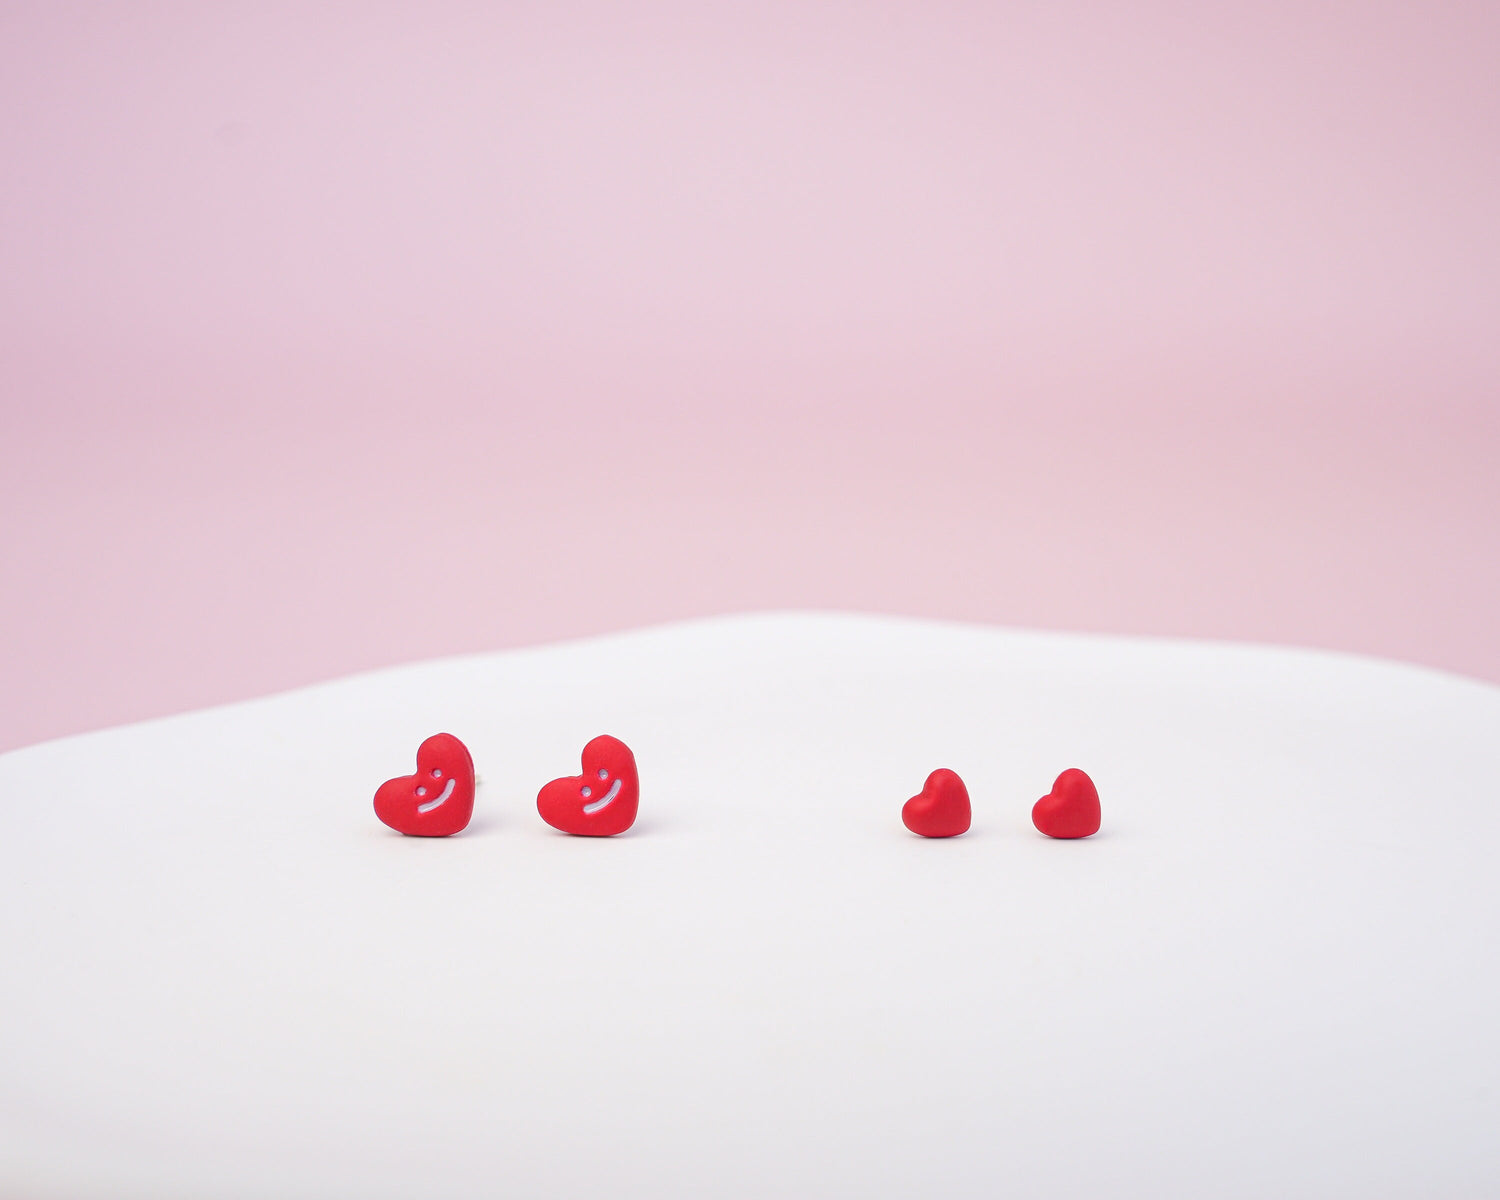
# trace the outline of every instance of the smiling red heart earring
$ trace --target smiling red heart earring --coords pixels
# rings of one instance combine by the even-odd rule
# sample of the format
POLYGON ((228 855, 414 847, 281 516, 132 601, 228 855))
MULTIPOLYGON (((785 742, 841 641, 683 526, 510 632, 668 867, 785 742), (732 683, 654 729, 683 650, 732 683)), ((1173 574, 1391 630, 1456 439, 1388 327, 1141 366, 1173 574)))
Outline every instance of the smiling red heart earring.
POLYGON ((460 832, 469 824, 474 804, 475 777, 472 759, 465 745, 451 734, 440 733, 423 740, 417 752, 416 774, 390 779, 375 794, 374 807, 377 817, 388 826, 407 836, 444 837, 460 832))
POLYGON ((902 810, 902 819, 907 828, 920 836, 930 838, 946 838, 961 835, 969 829, 971 824, 971 804, 965 785, 956 773, 947 769, 937 769, 929 775, 921 792, 906 802, 902 810))
POLYGON ((1097 789, 1088 775, 1081 770, 1073 768, 1064 771, 1057 778, 1050 793, 1037 801, 1032 810, 1033 823, 1040 832, 1052 838, 1073 839, 1091 836, 1101 827, 1101 808, 1097 789))
POLYGON ((537 805, 539 813, 548 824, 566 833, 583 836, 613 836, 630 828, 636 817, 639 800, 638 774, 633 754, 621 740, 602 734, 590 741, 582 750, 582 775, 552 780, 538 794, 537 805))

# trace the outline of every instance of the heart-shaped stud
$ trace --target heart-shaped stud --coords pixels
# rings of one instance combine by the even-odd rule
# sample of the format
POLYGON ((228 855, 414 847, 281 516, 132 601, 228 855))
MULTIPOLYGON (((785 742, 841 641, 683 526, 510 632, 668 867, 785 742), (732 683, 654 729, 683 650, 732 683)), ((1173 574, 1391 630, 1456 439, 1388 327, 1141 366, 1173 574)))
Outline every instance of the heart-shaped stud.
POLYGON ((582 752, 583 773, 579 776, 556 779, 545 785, 539 793, 537 803, 539 813, 548 824, 566 833, 584 836, 612 836, 628 830, 637 816, 639 797, 637 768, 632 752, 621 740, 602 734, 587 743, 582 752))
POLYGON ((1032 810, 1033 823, 1040 832, 1052 838, 1067 839, 1087 837, 1097 832, 1101 825, 1101 808, 1098 793, 1090 777, 1083 770, 1072 768, 1061 773, 1057 778, 1050 793, 1037 801, 1032 810))
POLYGON ((928 776, 921 793, 906 802, 902 810, 902 820, 908 829, 921 836, 931 838, 945 838, 964 834, 971 826, 971 807, 967 790, 961 778, 950 769, 937 769, 928 776))
POLYGON ((389 827, 409 836, 444 837, 465 829, 471 817, 474 801, 475 777, 471 756, 463 743, 451 734, 440 733, 423 740, 417 752, 417 770, 415 774, 387 780, 375 793, 374 806, 377 817, 389 827))

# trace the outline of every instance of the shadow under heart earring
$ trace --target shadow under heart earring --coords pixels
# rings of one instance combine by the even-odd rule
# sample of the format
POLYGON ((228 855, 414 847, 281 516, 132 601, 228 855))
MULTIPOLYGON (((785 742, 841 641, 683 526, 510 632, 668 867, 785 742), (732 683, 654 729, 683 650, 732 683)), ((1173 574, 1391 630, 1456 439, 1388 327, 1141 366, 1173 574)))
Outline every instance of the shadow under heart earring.
POLYGON ((902 822, 914 833, 927 838, 946 838, 961 835, 969 829, 971 824, 971 805, 967 790, 961 778, 953 771, 945 768, 933 771, 928 777, 921 792, 907 801, 902 810, 902 822))
POLYGON ((537 806, 540 816, 554 828, 573 835, 605 837, 622 833, 631 827, 637 814, 639 799, 638 774, 633 754, 625 743, 609 735, 601 735, 588 742, 582 753, 582 775, 552 780, 538 794, 537 806))
POLYGON ((389 827, 409 836, 444 837, 461 832, 470 821, 474 805, 475 775, 471 756, 463 743, 452 734, 440 733, 425 739, 417 750, 417 773, 388 780, 375 792, 374 807, 377 817, 389 827))

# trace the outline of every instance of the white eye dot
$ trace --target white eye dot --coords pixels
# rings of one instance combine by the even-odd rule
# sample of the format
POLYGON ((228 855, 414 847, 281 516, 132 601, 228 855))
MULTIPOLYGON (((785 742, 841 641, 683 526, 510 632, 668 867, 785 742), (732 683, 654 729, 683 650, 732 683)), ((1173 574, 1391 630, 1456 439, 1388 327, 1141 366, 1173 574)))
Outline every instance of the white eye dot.
POLYGON ((581 795, 586 799, 592 795, 592 791, 588 786, 584 786, 581 790, 581 795))
POLYGON ((442 773, 440 769, 433 769, 431 773, 434 778, 442 778, 442 773))
POLYGON ((597 773, 600 780, 604 780, 608 778, 608 770, 600 768, 597 773))
POLYGON ((416 794, 418 797, 422 797, 426 795, 427 791, 425 787, 421 787, 419 786, 416 790, 416 794))

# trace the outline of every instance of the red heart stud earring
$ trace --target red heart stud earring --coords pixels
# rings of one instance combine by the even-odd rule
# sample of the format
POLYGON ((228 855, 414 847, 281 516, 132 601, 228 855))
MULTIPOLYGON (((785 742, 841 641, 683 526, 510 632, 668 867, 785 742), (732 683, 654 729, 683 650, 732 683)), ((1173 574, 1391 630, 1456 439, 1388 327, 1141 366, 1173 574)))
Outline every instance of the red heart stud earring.
POLYGON ((612 836, 629 829, 637 814, 639 795, 637 768, 632 752, 621 740, 602 734, 590 741, 582 750, 582 775, 552 780, 541 789, 537 802, 538 812, 548 824, 566 833, 583 836, 612 836))
POLYGON ((929 838, 946 838, 964 834, 971 826, 971 804, 966 788, 961 778, 953 770, 939 769, 929 774, 921 793, 906 802, 902 810, 902 819, 907 828, 918 835, 929 838))
POLYGON ((471 756, 463 743, 451 734, 440 733, 423 740, 417 752, 417 770, 415 774, 387 780, 375 793, 374 807, 377 817, 389 827, 409 836, 442 837, 457 833, 466 827, 471 817, 474 803, 475 777, 471 756))
POLYGON ((1074 768, 1063 771, 1057 778, 1050 793, 1037 801, 1032 810, 1033 823, 1040 832, 1050 837, 1061 839, 1071 839, 1087 837, 1097 832, 1101 825, 1101 808, 1098 793, 1090 777, 1081 770, 1074 768))

